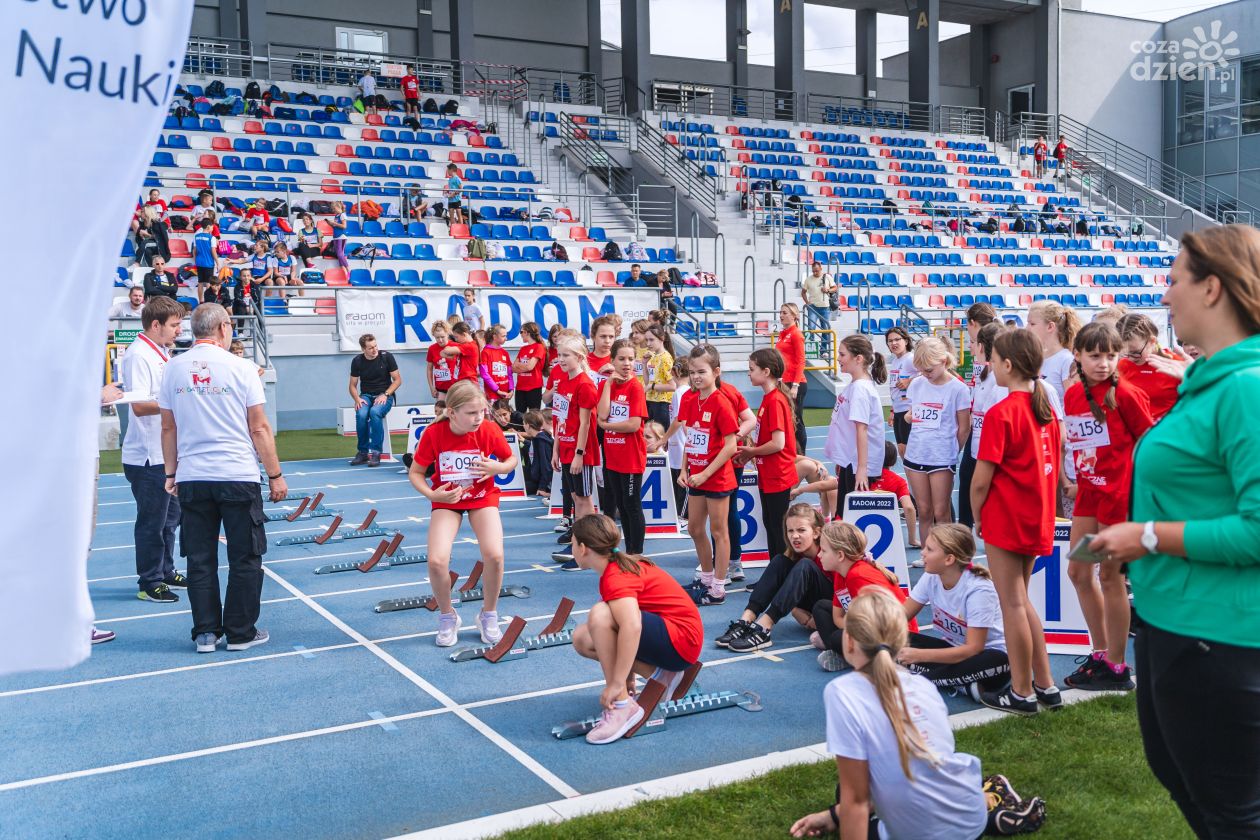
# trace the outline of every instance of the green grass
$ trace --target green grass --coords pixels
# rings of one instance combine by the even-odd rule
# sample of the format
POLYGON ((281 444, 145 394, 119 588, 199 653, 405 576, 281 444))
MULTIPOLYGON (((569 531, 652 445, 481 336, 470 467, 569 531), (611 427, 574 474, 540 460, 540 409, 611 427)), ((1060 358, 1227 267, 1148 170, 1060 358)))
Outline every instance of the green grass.
MULTIPOLYGON (((280 461, 287 461, 337 457, 354 457, 357 445, 355 436, 343 437, 332 428, 315 430, 285 431, 277 434, 276 441, 280 461)), ((120 450, 109 450, 100 452, 102 473, 122 473, 120 450)), ((399 452, 405 441, 405 435, 397 434, 392 439, 395 452, 399 452)))
MULTIPOLYGON (((1012 717, 956 733, 958 749, 981 757, 983 773, 1004 773, 1024 798, 1036 794, 1046 799, 1048 818, 1038 837, 1119 840, 1156 837, 1166 840, 1193 838, 1176 808, 1150 772, 1143 757, 1133 696, 1105 697, 1027 719, 1012 717)), ((541 825, 502 835, 513 840, 587 840, 592 837, 693 838, 697 837, 748 838, 786 837, 794 819, 830 804, 836 781, 835 764, 825 762, 782 769, 750 780, 676 798, 646 802, 629 809, 588 816, 553 825, 541 825)), ((616 747, 589 747, 579 744, 575 748, 612 750, 616 747)))

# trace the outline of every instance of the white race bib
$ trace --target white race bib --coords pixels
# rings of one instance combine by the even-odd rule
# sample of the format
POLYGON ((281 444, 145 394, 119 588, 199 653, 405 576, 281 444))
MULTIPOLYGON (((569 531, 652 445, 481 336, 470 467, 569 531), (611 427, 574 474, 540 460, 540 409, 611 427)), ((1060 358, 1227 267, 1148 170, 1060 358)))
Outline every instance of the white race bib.
POLYGON ((943 410, 943 405, 935 403, 915 403, 911 409, 912 422, 915 426, 925 429, 936 429, 940 427, 943 410))
POLYGON ((480 452, 475 450, 465 450, 461 451, 446 451, 439 453, 438 465, 443 482, 451 482, 464 486, 470 486, 482 478, 473 472, 472 468, 482 456, 480 452))
POLYGON ((568 398, 558 393, 554 393, 552 401, 553 417, 561 425, 566 423, 569 409, 569 402, 568 398))
POLYGON ((1110 445, 1109 433, 1106 421, 1099 421, 1091 414, 1066 416, 1065 421, 1067 436, 1067 449, 1071 451, 1102 448, 1110 445))
POLYGON ((629 407, 627 403, 615 402, 611 402, 610 407, 608 421, 613 422, 618 422, 630 419, 629 407))
POLYGON ((842 609, 847 613, 852 600, 847 588, 844 588, 836 591, 836 597, 842 609))
POLYGON ((982 431, 985 413, 983 412, 973 412, 971 416, 971 428, 973 436, 979 437, 982 431))
POLYGON ((633 367, 634 373, 637 377, 642 378, 645 373, 645 366, 642 359, 635 359, 633 367))
POLYGON ((600 374, 593 370, 588 370, 588 374, 593 383, 596 385, 597 389, 601 387, 607 377, 600 374))
POLYGON ((439 364, 434 367, 434 382, 447 382, 451 381, 451 371, 441 364, 439 364))
POLYGON ((497 379, 506 379, 508 375, 508 367, 507 363, 501 361, 497 361, 492 364, 491 372, 493 377, 497 379))
POLYGON ((704 430, 688 427, 686 430, 686 453, 690 455, 707 455, 709 451, 709 443, 710 439, 709 432, 704 430))
POLYGON ((943 637, 952 645, 956 647, 965 644, 968 627, 964 621, 946 613, 934 604, 933 609, 933 623, 940 631, 943 637))

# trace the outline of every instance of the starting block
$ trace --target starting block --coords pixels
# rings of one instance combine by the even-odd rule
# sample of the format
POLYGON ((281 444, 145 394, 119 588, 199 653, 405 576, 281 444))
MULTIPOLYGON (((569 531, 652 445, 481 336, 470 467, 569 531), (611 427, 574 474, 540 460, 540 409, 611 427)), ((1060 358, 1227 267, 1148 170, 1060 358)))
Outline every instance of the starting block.
POLYGON ((314 497, 302 497, 301 502, 296 510, 287 513, 282 511, 266 514, 267 521, 295 521, 334 516, 338 513, 321 505, 325 494, 321 492, 314 497))
POLYGON ((319 535, 307 535, 281 538, 276 541, 276 545, 281 546, 309 544, 323 545, 328 542, 371 537, 390 537, 392 532, 378 526, 372 528, 372 523, 377 514, 376 509, 371 509, 362 524, 355 529, 338 532, 342 519, 341 515, 336 515, 326 531, 319 535))
MULTIPOLYGON (((741 692, 727 691, 705 693, 694 690, 694 680, 700 669, 699 662, 689 670, 671 699, 664 699, 665 685, 655 680, 649 680, 637 699, 640 706, 651 711, 645 714, 638 725, 627 732, 624 738, 629 738, 640 731, 647 734, 663 731, 669 719, 727 708, 740 708, 750 712, 758 712, 763 709, 759 695, 750 691, 741 692)), ((551 731, 554 737, 561 740, 584 736, 599 723, 598 716, 581 720, 564 722, 553 727, 551 731)))
POLYGON ((538 650, 555 646, 572 644, 575 624, 568 619, 575 604, 573 600, 566 597, 561 599, 560 604, 548 625, 537 636, 520 638, 525 626, 524 621, 515 616, 499 643, 493 646, 482 646, 466 648, 451 654, 450 658, 454 663, 482 659, 495 663, 507 659, 522 658, 529 650, 538 650), (509 643, 507 653, 492 659, 491 655, 503 645, 505 640, 509 643), (510 635, 515 629, 515 636, 510 635), (521 622, 518 628, 517 621, 521 622))
POLYGON ((314 574, 325 574, 352 571, 367 572, 377 567, 388 568, 392 565, 405 565, 409 563, 427 562, 427 555, 398 555, 396 559, 393 556, 403 540, 402 532, 396 532, 392 540, 382 540, 373 553, 366 561, 346 561, 320 566, 314 570, 314 574), (412 557, 422 558, 417 560, 412 557))
MULTIPOLYGON (((458 598, 459 602, 484 600, 484 589, 477 586, 484 568, 483 562, 478 560, 471 571, 469 577, 460 588, 458 598)), ((505 585, 500 588, 499 597, 513 597, 528 598, 531 594, 531 587, 520 585, 505 585)))
MULTIPOLYGON (((483 566, 482 561, 477 561, 468 577, 458 590, 451 593, 453 605, 463 602, 484 600, 484 590, 476 585, 481 577, 483 566)), ((378 603, 373 609, 378 613, 423 608, 433 611, 437 608, 432 595, 424 597, 415 597, 385 600, 378 603)), ((532 590, 526 586, 508 585, 500 588, 500 597, 514 597, 529 598, 532 590)), ((457 573, 451 572, 451 582, 452 588, 458 578, 457 573)))
MULTIPOLYGON (((431 595, 405 598, 385 600, 377 603, 373 611, 377 613, 423 608, 431 612, 437 610, 438 606, 435 596, 431 595)), ((458 579, 458 574, 452 571, 449 575, 452 588, 458 579)), ((458 603, 458 599, 452 597, 452 603, 458 603)))

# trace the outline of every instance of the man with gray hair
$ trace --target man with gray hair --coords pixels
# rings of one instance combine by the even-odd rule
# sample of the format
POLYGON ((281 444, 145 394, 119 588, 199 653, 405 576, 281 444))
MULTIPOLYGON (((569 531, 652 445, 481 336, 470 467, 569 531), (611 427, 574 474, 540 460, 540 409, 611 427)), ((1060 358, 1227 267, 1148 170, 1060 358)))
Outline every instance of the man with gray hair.
POLYGON ((257 628, 263 579, 262 556, 267 547, 258 463, 259 459, 268 476, 271 502, 283 500, 288 491, 280 468, 271 429, 264 410, 265 396, 254 364, 229 352, 233 331, 231 318, 222 306, 208 303, 198 306, 192 313, 193 348, 168 362, 158 399, 167 491, 178 496, 182 511, 181 524, 182 547, 187 559, 187 593, 193 618, 192 636, 198 653, 212 653, 225 635, 228 650, 244 650, 269 641, 267 631, 257 628), (225 604, 220 602, 218 569, 218 543, 221 526, 226 538, 229 570, 225 604))

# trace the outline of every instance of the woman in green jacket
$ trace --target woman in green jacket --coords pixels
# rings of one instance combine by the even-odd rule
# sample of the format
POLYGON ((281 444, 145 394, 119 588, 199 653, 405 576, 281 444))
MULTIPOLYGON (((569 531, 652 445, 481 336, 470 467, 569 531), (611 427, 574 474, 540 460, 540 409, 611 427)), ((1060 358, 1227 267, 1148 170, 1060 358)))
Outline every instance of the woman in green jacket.
POLYGON ((1092 548, 1113 563, 1127 563, 1139 619, 1135 662, 1139 721, 1148 763, 1199 838, 1260 837, 1260 424, 1255 423, 1260 406, 1260 231, 1248 226, 1231 225, 1184 235, 1163 300, 1179 340, 1202 347, 1204 354, 1187 369, 1176 405, 1142 439, 1135 450, 1130 522, 1109 527, 1096 536, 1092 548))

